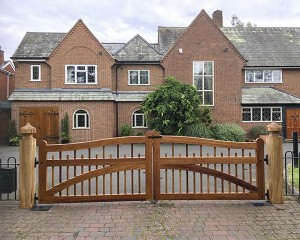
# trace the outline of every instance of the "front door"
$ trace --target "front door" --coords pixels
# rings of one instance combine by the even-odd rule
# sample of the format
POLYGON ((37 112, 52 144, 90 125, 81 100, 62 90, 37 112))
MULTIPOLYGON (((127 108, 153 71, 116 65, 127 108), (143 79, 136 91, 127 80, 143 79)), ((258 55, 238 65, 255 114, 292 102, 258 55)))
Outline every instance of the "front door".
POLYGON ((36 139, 38 145, 42 140, 46 140, 49 143, 59 143, 59 112, 57 107, 20 107, 19 117, 20 116, 19 126, 22 127, 28 122, 34 127, 35 127, 37 132, 34 136, 36 139))
POLYGON ((288 139, 292 139, 293 137, 293 132, 298 132, 298 136, 300 137, 300 109, 287 109, 286 112, 286 138, 288 139))

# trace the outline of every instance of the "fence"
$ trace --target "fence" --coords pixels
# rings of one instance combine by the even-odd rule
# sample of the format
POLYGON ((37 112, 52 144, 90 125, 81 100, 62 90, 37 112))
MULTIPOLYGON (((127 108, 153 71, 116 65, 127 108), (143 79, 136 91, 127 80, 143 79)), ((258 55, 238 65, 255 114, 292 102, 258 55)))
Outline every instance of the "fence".
POLYGON ((19 165, 15 157, 9 157, 6 162, 5 164, 1 158, 0 161, 0 200, 18 200, 19 195, 18 192, 18 171, 19 165))
POLYGON ((300 197, 300 180, 299 161, 299 155, 293 153, 295 152, 291 151, 287 151, 285 154, 283 159, 284 163, 284 172, 285 190, 284 194, 287 196, 296 196, 300 197))

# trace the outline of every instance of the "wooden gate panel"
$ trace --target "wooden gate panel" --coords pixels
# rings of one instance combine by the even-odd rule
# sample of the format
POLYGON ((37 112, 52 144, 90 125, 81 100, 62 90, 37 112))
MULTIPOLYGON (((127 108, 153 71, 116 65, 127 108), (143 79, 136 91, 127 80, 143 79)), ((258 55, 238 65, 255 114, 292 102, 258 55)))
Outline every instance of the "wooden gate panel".
POLYGON ((239 143, 200 139, 196 138, 173 136, 162 136, 162 139, 153 139, 160 142, 158 145, 159 149, 155 148, 156 144, 154 144, 154 168, 155 197, 158 200, 165 200, 176 199, 180 200, 195 199, 203 200, 210 199, 247 199, 252 200, 265 198, 264 179, 264 160, 263 151, 264 143, 261 138, 257 142, 251 143, 239 143), (163 144, 171 146, 171 154, 162 152, 163 144), (155 154, 156 150, 161 154, 155 154))

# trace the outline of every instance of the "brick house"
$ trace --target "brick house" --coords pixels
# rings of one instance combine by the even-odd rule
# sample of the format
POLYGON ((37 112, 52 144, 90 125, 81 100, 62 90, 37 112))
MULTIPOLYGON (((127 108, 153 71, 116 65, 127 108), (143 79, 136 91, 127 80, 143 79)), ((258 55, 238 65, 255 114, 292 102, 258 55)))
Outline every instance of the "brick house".
POLYGON ((11 116, 11 104, 8 100, 9 95, 11 94, 14 87, 14 73, 15 69, 13 63, 10 61, 4 60, 4 51, 2 51, 0 46, 0 124, 0 143, 7 143, 8 139, 8 122, 11 116))
POLYGON ((74 142, 117 136, 122 125, 129 124, 138 132, 147 130, 147 126, 140 105, 147 94, 163 83, 165 76, 173 76, 183 82, 194 85, 202 96, 202 103, 210 108, 214 123, 237 123, 246 129, 256 125, 265 125, 272 121, 280 122, 283 126, 285 137, 290 138, 292 131, 299 131, 300 99, 300 87, 295 83, 300 75, 300 54, 298 45, 300 36, 300 28, 273 28, 247 27, 243 28, 223 27, 222 11, 216 10, 211 19, 203 9, 187 28, 158 27, 158 43, 150 44, 138 34, 126 43, 100 43, 80 19, 68 33, 39 33, 27 32, 12 58, 16 66, 16 87, 10 98, 12 105, 12 116, 21 125, 28 121, 38 129, 37 140, 45 139, 49 142, 59 142, 59 123, 65 112, 70 115, 72 140, 74 142))

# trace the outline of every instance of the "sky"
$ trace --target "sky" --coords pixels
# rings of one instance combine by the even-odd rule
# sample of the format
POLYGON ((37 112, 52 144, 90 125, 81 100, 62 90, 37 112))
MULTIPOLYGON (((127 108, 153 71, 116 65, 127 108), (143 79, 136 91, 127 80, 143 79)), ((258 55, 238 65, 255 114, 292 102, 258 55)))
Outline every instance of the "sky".
POLYGON ((231 18, 233 14, 236 14, 242 22, 250 22, 260 27, 300 27, 300 1, 292 0, 253 0, 249 1, 241 0, 50 0, 46 1, 38 0, 0 0, 0 44, 1 48, 5 53, 5 59, 9 60, 20 43, 26 32, 62 32, 67 33, 80 18, 83 21, 99 41, 105 43, 123 43, 128 41, 138 33, 150 43, 157 43, 157 32, 158 26, 175 27, 187 27, 200 12, 203 8, 210 17, 215 10, 221 10, 223 13, 223 26, 231 27, 231 18))

